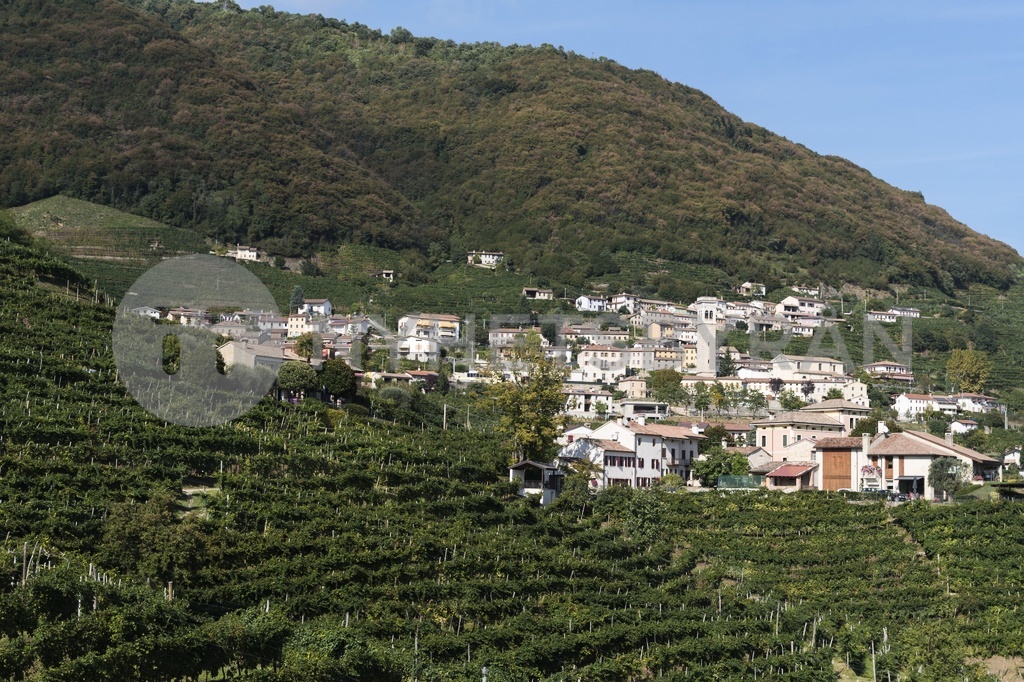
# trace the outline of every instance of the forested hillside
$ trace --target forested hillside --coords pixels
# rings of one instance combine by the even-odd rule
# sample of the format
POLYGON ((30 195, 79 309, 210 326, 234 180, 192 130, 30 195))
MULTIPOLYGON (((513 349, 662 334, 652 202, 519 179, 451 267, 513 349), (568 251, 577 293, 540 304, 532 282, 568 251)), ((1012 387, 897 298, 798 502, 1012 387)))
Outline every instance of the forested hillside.
POLYGON ((626 254, 640 259, 647 274, 671 270, 676 262, 703 266, 660 287, 664 296, 688 296, 714 272, 771 282, 790 277, 844 281, 875 287, 902 282, 952 291, 975 282, 1007 288, 1021 260, 1012 249, 971 231, 917 194, 890 187, 844 159, 820 155, 728 113, 704 94, 655 75, 553 48, 454 43, 394 30, 388 36, 355 23, 186 0, 15 0, 0 10, 0 206, 14 206, 61 193, 123 209, 227 242, 254 243, 282 255, 299 255, 343 243, 368 244, 427 255, 436 263, 474 248, 503 248, 524 272, 581 287, 620 268, 626 254))

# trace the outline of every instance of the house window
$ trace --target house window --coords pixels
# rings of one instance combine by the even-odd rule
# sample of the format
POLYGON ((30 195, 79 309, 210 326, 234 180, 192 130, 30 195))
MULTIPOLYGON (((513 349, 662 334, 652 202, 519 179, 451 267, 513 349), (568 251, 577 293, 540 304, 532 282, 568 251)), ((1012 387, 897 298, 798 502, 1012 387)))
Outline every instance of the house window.
POLYGON ((645 467, 644 458, 639 458, 638 461, 638 468, 643 468, 645 467))
POLYGON ((783 435, 782 438, 782 446, 785 447, 788 445, 788 435, 783 435))
POLYGON ((766 443, 767 439, 765 435, 762 435, 761 440, 761 447, 766 447, 766 443))

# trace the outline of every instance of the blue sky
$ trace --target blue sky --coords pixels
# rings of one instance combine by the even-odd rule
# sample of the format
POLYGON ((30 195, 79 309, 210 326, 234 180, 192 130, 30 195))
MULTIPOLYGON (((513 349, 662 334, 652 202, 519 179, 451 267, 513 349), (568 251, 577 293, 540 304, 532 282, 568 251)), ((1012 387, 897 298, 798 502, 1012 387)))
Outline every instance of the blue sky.
POLYGON ((1002 240, 1024 254, 1024 233, 1019 203, 1024 187, 1024 3, 995 0, 956 1, 872 0, 635 0, 631 2, 535 0, 282 0, 244 5, 272 4, 277 10, 321 14, 389 31, 399 25, 415 34, 467 42, 485 41, 538 45, 546 42, 586 56, 604 56, 629 67, 650 69, 671 80, 701 89, 735 114, 823 154, 842 155, 899 188, 921 191, 927 199, 974 229, 1002 240))

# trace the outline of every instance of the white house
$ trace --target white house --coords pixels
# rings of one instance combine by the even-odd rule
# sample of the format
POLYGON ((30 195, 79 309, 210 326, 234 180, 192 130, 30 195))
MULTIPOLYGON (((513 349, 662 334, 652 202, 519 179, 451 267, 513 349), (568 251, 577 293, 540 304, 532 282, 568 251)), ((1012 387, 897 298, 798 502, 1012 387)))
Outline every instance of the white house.
POLYGON ((577 359, 581 381, 609 383, 616 382, 626 375, 628 366, 628 350, 604 345, 591 345, 583 348, 579 353, 577 359))
POLYGON ((398 344, 398 352, 401 357, 405 359, 423 363, 432 363, 437 361, 440 356, 440 343, 434 339, 411 336, 402 338, 398 344))
POLYGON ((332 316, 328 322, 328 328, 335 333, 344 336, 361 336, 366 334, 370 331, 371 325, 369 318, 361 315, 355 315, 350 317, 342 316, 332 316))
POLYGON ((246 261, 253 262, 258 261, 258 251, 256 247, 240 245, 236 245, 236 249, 227 255, 232 256, 238 261, 246 261))
POLYGON ((149 317, 153 319, 159 319, 164 315, 161 311, 155 308, 147 306, 142 306, 130 309, 130 312, 140 316, 149 317))
POLYGON ((592 326, 577 325, 564 328, 559 332, 566 342, 584 343, 594 345, 611 345, 617 343, 627 343, 630 337, 630 331, 616 327, 610 327, 606 329, 602 329, 592 326))
POLYGON ((911 421, 930 411, 940 412, 947 415, 955 415, 959 409, 956 398, 947 396, 938 396, 925 394, 903 393, 894 400, 894 408, 897 412, 900 421, 911 421))
POLYGON ((889 308, 888 312, 897 315, 895 316, 915 319, 921 317, 921 312, 919 309, 911 307, 900 307, 894 306, 889 308))
POLYGON ((567 426, 560 436, 556 439, 556 443, 562 447, 578 439, 590 436, 593 431, 588 425, 583 424, 572 426, 567 426))
POLYGON ((960 393, 955 398, 959 409, 966 412, 979 413, 987 413, 1001 410, 1002 406, 1000 402, 994 398, 982 394, 964 393, 960 393))
POLYGON ((610 421, 595 429, 589 437, 575 441, 563 448, 558 457, 564 460, 586 458, 602 468, 591 481, 591 486, 598 489, 615 485, 640 488, 647 488, 666 473, 676 473, 688 481, 691 477, 691 464, 698 456, 700 442, 704 437, 687 427, 635 422, 610 421))
POLYGON ((499 251, 469 251, 467 254, 467 264, 490 268, 493 269, 504 260, 504 253, 499 251))
POLYGON ((196 327, 204 327, 212 324, 212 315, 206 311, 183 307, 179 307, 167 311, 166 319, 172 322, 176 322, 182 325, 196 327))
POLYGON ((298 312, 302 314, 314 315, 318 316, 329 317, 333 314, 333 305, 329 299, 305 299, 302 305, 298 308, 298 312))
POLYGON ((492 349, 508 348, 517 344, 525 341, 530 334, 536 334, 540 339, 540 343, 542 347, 546 347, 550 346, 550 341, 542 335, 540 327, 516 327, 514 328, 502 328, 490 329, 488 332, 488 343, 492 349))
POLYGON ((607 309, 613 312, 618 312, 625 309, 628 314, 632 314, 640 310, 640 297, 636 295, 630 294, 624 292, 614 295, 609 299, 607 309))
POLYGON ((257 319, 257 326, 261 331, 274 332, 286 332, 288 328, 288 318, 268 313, 262 313, 257 319))
POLYGON ((602 297, 585 295, 578 297, 575 301, 576 310, 584 312, 605 312, 608 307, 608 300, 602 297))
POLYGON ((775 312, 776 314, 791 320, 807 315, 814 316, 821 316, 825 307, 825 302, 821 299, 798 296, 788 296, 775 306, 775 312))
POLYGON ((766 296, 766 286, 760 283, 747 281, 737 287, 737 293, 741 295, 750 297, 755 296, 766 296))
POLYGON ((530 460, 525 460, 511 466, 509 470, 509 480, 514 483, 518 483, 519 488, 518 492, 520 496, 539 495, 541 504, 545 506, 553 502, 561 491, 564 477, 564 473, 555 463, 543 463, 530 460))
POLYGON ((523 287, 521 294, 522 296, 529 300, 554 300, 554 292, 550 289, 543 289, 532 287, 523 287))
POLYGON ((670 369, 682 372, 688 364, 696 362, 696 347, 688 348, 684 346, 668 347, 659 346, 649 347, 640 346, 627 349, 626 358, 627 365, 636 372, 648 372, 666 369, 670 369))
POLYGON ((811 356, 801 356, 781 354, 772 359, 772 376, 787 381, 801 381, 812 380, 826 376, 845 376, 843 361, 830 358, 811 356))
POLYGON ((900 316, 890 310, 891 311, 869 311, 865 314, 865 318, 870 321, 873 321, 885 323, 892 323, 897 322, 900 316))
POLYGON ((429 338, 444 342, 457 341, 460 337, 460 318, 456 315, 411 313, 400 318, 398 325, 398 335, 405 337, 414 336, 422 338, 429 338))
POLYGON ((585 386, 568 384, 563 386, 562 392, 565 397, 565 403, 563 407, 563 413, 572 417, 584 419, 603 419, 614 412, 615 406, 612 393, 595 386, 585 386))
POLYGON ((978 428, 979 423, 971 419, 957 419, 950 423, 950 432, 956 435, 963 435, 972 431, 978 428))
POLYGON ((873 378, 881 381, 905 383, 913 383, 914 379, 913 373, 910 367, 891 361, 883 361, 864 365, 861 367, 867 374, 873 378))

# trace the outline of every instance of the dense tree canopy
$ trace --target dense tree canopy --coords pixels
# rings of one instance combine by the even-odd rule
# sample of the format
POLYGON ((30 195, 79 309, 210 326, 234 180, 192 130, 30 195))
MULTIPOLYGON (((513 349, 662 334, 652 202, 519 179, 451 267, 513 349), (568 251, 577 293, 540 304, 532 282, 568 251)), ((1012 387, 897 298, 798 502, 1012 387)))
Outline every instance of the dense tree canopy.
POLYGON ((274 253, 304 258, 306 271, 315 272, 314 252, 336 244, 368 244, 427 255, 432 242, 459 259, 468 249, 503 248, 518 270, 578 286, 639 263, 655 293, 685 300, 737 273, 767 282, 785 273, 876 287, 898 282, 950 290, 978 282, 1006 288, 1021 260, 1011 249, 973 232, 915 193, 892 188, 844 159, 819 155, 727 112, 703 93, 652 74, 555 48, 470 44, 381 32, 336 20, 191 0, 61 1, 17 2, 0 43, 0 90, 20 94, 3 102, 0 117, 0 206, 14 206, 62 192, 189 228, 227 244, 254 244, 274 253))

